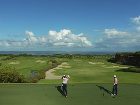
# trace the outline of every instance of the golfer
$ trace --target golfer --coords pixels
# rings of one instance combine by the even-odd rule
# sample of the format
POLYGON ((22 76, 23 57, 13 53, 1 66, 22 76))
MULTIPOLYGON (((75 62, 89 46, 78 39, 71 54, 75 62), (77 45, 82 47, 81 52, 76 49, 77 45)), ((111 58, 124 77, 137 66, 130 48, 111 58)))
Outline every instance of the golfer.
POLYGON ((112 94, 115 96, 117 95, 118 91, 118 80, 116 75, 114 75, 114 80, 113 78, 114 82, 112 94))
POLYGON ((62 90, 65 96, 66 98, 67 96, 67 84, 70 77, 69 75, 65 76, 67 75, 63 75, 62 78, 63 82, 62 83, 62 90))

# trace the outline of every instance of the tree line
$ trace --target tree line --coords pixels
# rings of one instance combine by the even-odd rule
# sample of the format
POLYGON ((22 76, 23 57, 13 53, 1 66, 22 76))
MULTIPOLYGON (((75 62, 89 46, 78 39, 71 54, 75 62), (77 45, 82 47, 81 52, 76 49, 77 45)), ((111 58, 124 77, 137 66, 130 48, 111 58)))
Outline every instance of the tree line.
POLYGON ((137 52, 133 53, 116 53, 114 57, 108 60, 112 62, 121 64, 126 65, 139 66, 140 66, 140 52, 137 52))
POLYGON ((126 65, 130 65, 130 67, 128 68, 126 68, 118 70, 116 71, 129 72, 140 73, 140 50, 139 52, 129 53, 116 53, 114 57, 108 60, 110 62, 121 64, 126 65))

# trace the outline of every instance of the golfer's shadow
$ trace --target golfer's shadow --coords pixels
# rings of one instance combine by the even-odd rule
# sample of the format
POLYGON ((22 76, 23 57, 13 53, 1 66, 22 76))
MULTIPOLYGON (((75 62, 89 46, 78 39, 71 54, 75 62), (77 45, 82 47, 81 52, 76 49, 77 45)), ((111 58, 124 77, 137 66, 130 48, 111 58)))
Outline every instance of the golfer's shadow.
POLYGON ((54 86, 56 87, 58 92, 62 95, 65 96, 64 92, 62 90, 62 86, 54 86))
POLYGON ((107 89, 102 86, 96 85, 102 92, 103 90, 103 95, 104 97, 104 92, 110 95, 113 93, 111 91, 107 89))

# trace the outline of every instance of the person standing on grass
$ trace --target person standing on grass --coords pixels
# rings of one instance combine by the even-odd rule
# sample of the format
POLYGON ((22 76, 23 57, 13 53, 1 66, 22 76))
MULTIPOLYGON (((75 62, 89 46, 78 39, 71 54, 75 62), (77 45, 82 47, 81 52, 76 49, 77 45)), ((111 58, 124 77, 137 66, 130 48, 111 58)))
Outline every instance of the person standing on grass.
POLYGON ((112 94, 114 96, 116 96, 118 93, 118 80, 116 75, 114 75, 114 80, 113 78, 114 82, 112 94))
POLYGON ((62 78, 63 82, 62 83, 62 90, 65 96, 66 98, 67 96, 67 84, 70 77, 69 75, 65 76, 67 75, 63 75, 62 78))

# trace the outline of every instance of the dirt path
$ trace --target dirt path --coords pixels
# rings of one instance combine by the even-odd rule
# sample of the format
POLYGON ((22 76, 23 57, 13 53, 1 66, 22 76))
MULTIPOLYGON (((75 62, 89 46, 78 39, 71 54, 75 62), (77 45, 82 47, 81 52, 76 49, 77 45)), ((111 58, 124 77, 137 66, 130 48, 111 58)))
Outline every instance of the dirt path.
POLYGON ((69 64, 67 62, 63 62, 60 66, 59 64, 56 68, 51 69, 47 71, 46 71, 45 75, 46 75, 45 79, 61 79, 62 76, 57 76, 53 73, 56 69, 57 70, 64 68, 70 68, 69 64))

